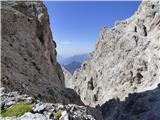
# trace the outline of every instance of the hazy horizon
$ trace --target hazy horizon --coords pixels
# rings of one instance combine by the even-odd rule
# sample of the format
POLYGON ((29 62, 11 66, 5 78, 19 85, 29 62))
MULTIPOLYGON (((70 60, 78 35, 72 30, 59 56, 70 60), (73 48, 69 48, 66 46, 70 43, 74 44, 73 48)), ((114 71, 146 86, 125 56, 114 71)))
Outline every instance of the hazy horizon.
POLYGON ((138 8, 140 1, 106 1, 100 2, 96 1, 92 2, 81 1, 77 2, 73 1, 68 2, 60 1, 43 1, 46 6, 48 10, 50 20, 50 24, 52 32, 53 38, 56 41, 57 45, 57 54, 63 57, 67 57, 80 54, 89 53, 94 50, 96 42, 99 36, 100 30, 105 26, 109 27, 113 27, 116 21, 121 20, 123 20, 131 16, 135 13, 138 8))

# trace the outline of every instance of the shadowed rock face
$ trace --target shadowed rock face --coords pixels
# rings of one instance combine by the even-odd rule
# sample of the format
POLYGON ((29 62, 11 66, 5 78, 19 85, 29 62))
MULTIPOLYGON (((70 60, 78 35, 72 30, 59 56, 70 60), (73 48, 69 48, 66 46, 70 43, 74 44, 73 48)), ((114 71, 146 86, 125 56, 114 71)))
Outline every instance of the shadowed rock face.
POLYGON ((160 81, 159 76, 160 78, 160 16, 160 1, 143 1, 140 6, 136 13, 131 17, 123 21, 117 22, 114 27, 110 29, 106 27, 103 28, 100 34, 100 36, 97 42, 96 47, 92 55, 91 59, 84 63, 83 64, 80 69, 76 71, 71 79, 73 83, 74 88, 81 97, 83 102, 88 105, 94 106, 98 104, 102 104, 106 101, 113 98, 119 97, 120 100, 124 100, 128 93, 139 92, 144 91, 155 88, 160 81))
POLYGON ((158 86, 158 88, 151 90, 139 93, 128 94, 130 95, 124 99, 126 100, 122 101, 116 99, 112 99, 108 101, 100 107, 103 112, 102 111, 104 119, 105 120, 159 120, 160 118, 160 89, 158 86))
POLYGON ((76 101, 77 103, 81 102, 79 98, 73 90, 69 89, 65 89, 63 72, 60 66, 56 60, 56 44, 53 40, 52 35, 50 29, 49 18, 46 7, 44 6, 42 2, 2 2, 2 86, 11 91, 15 90, 21 93, 25 93, 31 95, 44 101, 54 102, 58 102, 67 103, 76 101))

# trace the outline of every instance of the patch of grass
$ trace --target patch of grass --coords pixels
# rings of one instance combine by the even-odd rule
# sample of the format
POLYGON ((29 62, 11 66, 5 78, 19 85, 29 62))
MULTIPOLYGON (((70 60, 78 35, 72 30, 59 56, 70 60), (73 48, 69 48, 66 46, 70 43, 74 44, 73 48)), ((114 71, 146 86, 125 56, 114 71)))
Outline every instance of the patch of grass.
POLYGON ((80 108, 75 108, 75 111, 78 112, 80 111, 80 108))
POLYGON ((20 102, 18 103, 17 103, 2 111, 1 112, 1 116, 4 117, 10 117, 15 116, 19 117, 23 115, 23 114, 27 112, 31 112, 32 110, 32 108, 33 104, 25 102, 20 102))
POLYGON ((56 120, 60 120, 59 119, 62 115, 62 111, 60 110, 56 112, 55 115, 56 120))

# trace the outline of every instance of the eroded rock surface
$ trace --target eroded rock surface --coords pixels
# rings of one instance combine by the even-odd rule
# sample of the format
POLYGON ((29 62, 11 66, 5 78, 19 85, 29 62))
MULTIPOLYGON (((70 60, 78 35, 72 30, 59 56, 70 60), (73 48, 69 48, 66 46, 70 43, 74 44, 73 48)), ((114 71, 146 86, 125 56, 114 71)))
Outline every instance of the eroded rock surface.
POLYGON ((151 90, 139 93, 128 94, 130 95, 124 99, 126 100, 122 101, 116 99, 112 99, 108 101, 104 104, 103 103, 102 108, 101 106, 103 112, 104 120, 159 120, 160 118, 160 90, 159 86, 158 88, 151 90))
POLYGON ((118 97, 120 100, 124 100, 126 96, 130 93, 136 92, 140 92, 156 88, 157 84, 160 83, 160 1, 143 1, 133 16, 123 21, 116 22, 115 27, 110 29, 106 27, 103 28, 100 34, 100 36, 97 42, 96 47, 92 55, 91 59, 84 63, 80 69, 75 72, 73 78, 72 76, 72 81, 74 81, 74 88, 81 97, 82 100, 85 104, 93 106, 100 104, 100 105, 106 102, 107 100, 118 97))
POLYGON ((64 82, 64 76, 61 68, 59 64, 56 60, 56 44, 53 40, 52 35, 50 30, 49 17, 46 8, 42 2, 32 2, 8 1, 3 1, 2 4, 1 16, 2 20, 2 40, 1 44, 2 48, 2 74, 1 78, 2 86, 6 88, 7 90, 12 91, 16 90, 17 91, 28 94, 44 101, 53 102, 69 103, 73 103, 82 104, 79 98, 73 90, 66 90, 64 82), (74 95, 74 98, 71 97, 74 95))
POLYGON ((61 112, 60 120, 68 119, 79 120, 102 120, 101 112, 97 109, 86 106, 80 106, 67 103, 74 103, 83 105, 79 97, 73 90, 68 88, 74 88, 86 105, 95 106, 100 104, 103 115, 106 120, 160 120, 159 102, 159 88, 148 92, 138 93, 155 88, 160 81, 160 5, 160 1, 143 1, 135 15, 126 20, 122 21, 116 23, 115 27, 110 29, 106 27, 103 28, 100 34, 99 40, 97 41, 96 48, 90 59, 82 64, 81 68, 74 73, 73 77, 68 74, 69 84, 67 84, 68 89, 65 88, 64 76, 61 68, 56 59, 56 44, 53 40, 49 26, 49 19, 46 8, 42 2, 2 2, 2 81, 2 87, 5 87, 6 92, 1 91, 1 111, 21 101, 30 102, 34 104, 31 112, 25 113, 22 117, 3 118, 1 117, 0 119, 17 120, 35 119, 42 120, 57 119, 55 114, 59 111, 61 112))
POLYGON ((64 75, 65 81, 65 87, 68 88, 72 88, 72 85, 73 83, 71 79, 72 76, 71 73, 62 66, 61 67, 64 75))

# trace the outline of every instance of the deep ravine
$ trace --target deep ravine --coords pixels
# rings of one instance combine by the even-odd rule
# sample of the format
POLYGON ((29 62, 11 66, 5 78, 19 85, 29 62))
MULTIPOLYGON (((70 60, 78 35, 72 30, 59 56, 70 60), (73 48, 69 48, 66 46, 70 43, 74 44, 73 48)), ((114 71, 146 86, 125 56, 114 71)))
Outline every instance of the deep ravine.
POLYGON ((0 119, 5 120, 160 120, 160 1, 143 1, 133 16, 125 20, 117 22, 113 28, 104 27, 101 32, 94 51, 91 55, 90 59, 82 64, 80 68, 71 76, 66 70, 60 66, 56 59, 57 54, 56 49, 56 43, 51 33, 48 13, 46 8, 42 1, 33 2, 3 1, 1 6, 2 38, 1 46, 2 50, 1 63, 2 72, 1 77, 1 115, 0 119))

